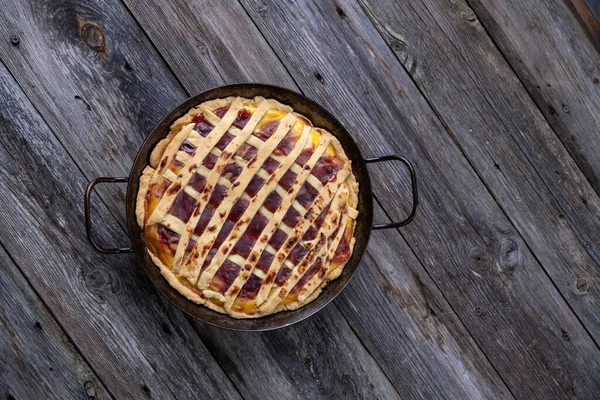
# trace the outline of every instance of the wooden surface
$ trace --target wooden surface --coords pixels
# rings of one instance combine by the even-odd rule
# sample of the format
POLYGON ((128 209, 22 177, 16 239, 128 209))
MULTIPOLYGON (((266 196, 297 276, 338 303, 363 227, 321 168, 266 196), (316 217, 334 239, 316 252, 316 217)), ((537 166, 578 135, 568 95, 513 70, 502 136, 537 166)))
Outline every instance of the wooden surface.
MULTIPOLYGON (((11 398, 295 398, 597 398, 600 391, 600 125, 598 24, 582 1, 562 0, 524 2, 464 0, 450 2, 351 0, 289 2, 248 0, 238 2, 137 0, 51 2, 3 0, 0 18, 0 200, 2 204, 0 312, 1 340, 0 397, 11 398), (219 330, 187 317, 158 294, 132 255, 108 256, 94 253, 85 238, 82 197, 87 182, 97 176, 126 176, 140 144, 159 118, 188 96, 217 85, 244 81, 271 83, 299 91, 330 109, 354 135, 365 157, 398 152, 415 162, 421 184, 421 209, 416 221, 403 229, 374 233, 356 276, 336 301, 318 314, 294 326, 269 333, 245 334, 219 330)), ((402 218, 410 207, 406 172, 394 164, 371 167, 378 223, 402 218)), ((107 244, 127 244, 124 213, 124 186, 100 186, 93 211, 97 240, 107 244)))

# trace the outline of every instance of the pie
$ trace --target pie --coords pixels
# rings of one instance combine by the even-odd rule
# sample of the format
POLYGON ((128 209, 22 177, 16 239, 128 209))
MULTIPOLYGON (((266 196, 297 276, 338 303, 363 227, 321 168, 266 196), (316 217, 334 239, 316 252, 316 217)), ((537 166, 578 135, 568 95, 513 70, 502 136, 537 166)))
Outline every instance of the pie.
POLYGON ((350 162, 338 140, 326 130, 314 127, 306 117, 294 112, 292 108, 272 99, 230 97, 205 102, 192 109, 173 123, 167 136, 155 146, 141 177, 136 203, 136 218, 149 254, 169 284, 190 300, 236 318, 255 318, 285 310, 294 310, 314 300, 328 282, 340 275, 353 250, 355 221, 357 217, 358 187, 350 162))

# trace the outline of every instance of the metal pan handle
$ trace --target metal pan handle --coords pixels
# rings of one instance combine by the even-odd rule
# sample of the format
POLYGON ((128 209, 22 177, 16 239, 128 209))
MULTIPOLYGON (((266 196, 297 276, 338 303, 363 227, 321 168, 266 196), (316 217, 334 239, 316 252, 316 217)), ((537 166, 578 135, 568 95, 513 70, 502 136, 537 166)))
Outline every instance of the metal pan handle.
POLYGON ((133 251, 133 247, 115 248, 103 248, 97 243, 95 241, 92 234, 91 211, 90 200, 91 194, 96 184, 101 183, 121 183, 130 181, 128 177, 121 178, 109 177, 100 177, 91 181, 87 187, 84 200, 85 215, 86 231, 88 240, 96 251, 106 254, 128 253, 133 251))
POLYGON ((396 228, 404 226, 410 223, 414 218, 417 212, 419 202, 418 191, 418 186, 416 173, 412 163, 405 158, 397 155, 387 155, 387 156, 368 158, 364 160, 366 164, 387 161, 393 161, 391 160, 399 161, 406 165, 410 173, 412 192, 412 210, 408 217, 402 221, 398 222, 394 222, 387 224, 376 224, 371 227, 374 230, 396 228))

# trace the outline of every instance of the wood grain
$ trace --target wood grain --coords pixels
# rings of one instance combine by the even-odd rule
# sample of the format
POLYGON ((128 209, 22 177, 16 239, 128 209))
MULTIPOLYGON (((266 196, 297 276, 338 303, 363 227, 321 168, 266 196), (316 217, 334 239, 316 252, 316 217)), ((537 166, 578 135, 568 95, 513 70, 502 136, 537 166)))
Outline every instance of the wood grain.
MULTIPOLYGON (((2 136, 0 179, 0 201, 8 205, 0 222, 25 234, 0 233, 1 240, 116 397, 194 397, 198 396, 263 398, 382 397, 511 397, 492 364, 518 398, 585 396, 597 394, 598 351, 523 241, 513 226, 457 147, 419 93, 357 4, 244 2, 245 10, 238 3, 216 4, 196 0, 191 3, 126 3, 168 63, 168 68, 120 3, 80 2, 6 5, 12 11, 0 17, 0 30, 4 37, 20 36, 19 44, 0 43, 0 56, 33 103, 28 102, 4 69, 8 97, 0 100, 2 136), (251 336, 225 332, 192 322, 157 296, 131 257, 109 259, 90 253, 83 237, 80 197, 85 180, 101 172, 125 175, 137 146, 156 120, 187 94, 223 83, 247 80, 260 81, 299 88, 334 111, 354 133, 367 155, 401 151, 416 160, 425 185, 424 206, 416 224, 398 233, 375 233, 361 271, 335 305, 301 324, 283 331, 251 336), (56 134, 33 112, 35 106, 56 134), (261 30, 246 15, 246 9, 261 30)), ((390 165, 371 171, 388 214, 398 219, 408 210, 405 174, 390 165)), ((95 208, 103 241, 127 239, 104 207, 95 208)), ((102 198, 118 216, 123 192, 102 190, 102 198)), ((416 63, 408 64, 418 72, 425 70, 416 63)))
MULTIPOLYGON (((0 241, 23 272, 28 280, 113 395, 118 398, 143 398, 154 395, 163 398, 191 398, 199 395, 217 397, 239 398, 238 393, 180 312, 160 298, 132 256, 102 256, 92 251, 85 238, 82 197, 87 180, 38 114, 3 66, 0 71, 0 132, 1 153, 0 174, 0 201, 4 208, 0 216, 0 224, 5 227, 0 233, 0 241)), ((97 227, 96 232, 101 241, 111 237, 123 240, 124 232, 103 207, 95 207, 97 227)))
POLYGON ((358 273, 345 290, 336 303, 347 317, 347 323, 336 307, 331 306, 306 321, 278 331, 246 335, 240 341, 240 333, 224 331, 198 323, 197 330, 209 349, 221 363, 244 397, 255 398, 276 388, 277 393, 285 398, 389 398, 392 394, 386 386, 371 378, 379 368, 377 362, 403 398, 513 398, 502 381, 485 359, 466 331, 397 232, 376 232, 373 236, 358 273), (372 355, 366 358, 363 354, 363 347, 351 330, 356 333, 372 355), (270 380, 264 380, 264 371, 269 370, 270 380))
MULTIPOLYGON (((496 372, 491 369, 465 328, 400 234, 394 230, 373 232, 366 252, 357 274, 336 301, 343 313, 377 360, 382 364, 401 394, 410 398, 513 398, 496 372)), ((382 222, 391 222, 376 203, 375 214, 382 216, 382 222)))
POLYGON ((294 82, 263 39, 259 31, 249 19, 244 9, 236 2, 216 2, 208 0, 183 0, 142 2, 134 0, 123 0, 135 18, 166 60, 177 78, 190 94, 201 92, 213 87, 238 82, 259 82, 291 88, 295 87, 294 82))
POLYGON ((4 399, 37 398, 80 399, 107 399, 111 397, 95 374, 70 341, 2 247, 0 248, 0 332, 0 394, 4 399))
MULTIPOLYGON (((352 309, 344 312, 354 330, 401 393, 410 397, 445 396, 438 389, 442 387, 460 397, 482 396, 486 397, 510 397, 508 391, 454 314, 417 260, 411 257, 411 274, 399 272, 402 278, 389 283, 384 274, 376 273, 371 286, 359 284, 353 291, 357 297, 367 301, 354 300, 359 306, 351 305, 352 309), (428 301, 436 303, 437 316, 428 313, 428 301), (402 292, 408 301, 398 304, 394 296, 402 292), (400 337, 391 327, 401 326, 405 334, 400 337), (439 380, 438 387, 431 383, 431 379, 439 380), (433 336, 441 340, 430 340, 433 336), (432 336, 432 331, 439 332, 432 336)), ((211 66, 205 67, 208 71, 197 71, 204 64, 205 52, 185 40, 186 30, 202 43, 212 43, 214 34, 204 30, 216 22, 193 13, 179 13, 177 4, 152 1, 141 4, 127 0, 128 6, 178 77, 188 90, 202 90, 201 81, 195 80, 193 76, 209 74, 211 66), (179 62, 183 58, 187 59, 185 63, 179 62)), ((216 21, 222 21, 229 12, 236 16, 234 25, 239 32, 218 40, 245 41, 245 49, 252 54, 260 54, 267 60, 277 59, 249 19, 243 17, 243 11, 234 3, 226 8, 213 5, 211 12, 222 17, 216 21)), ((375 250, 368 250, 368 259, 373 260, 384 268, 386 273, 397 268, 394 257, 399 254, 381 253, 379 247, 394 249, 402 239, 396 232, 371 240, 375 250)), ((236 371, 246 371, 249 357, 243 347, 236 345, 234 351, 227 350, 224 338, 228 333, 213 337, 214 329, 199 330, 206 343, 219 343, 220 354, 229 354, 230 361, 225 365, 234 364, 236 371)), ((234 81, 261 80, 254 70, 255 59, 241 54, 237 64, 247 66, 248 70, 219 72, 234 81)), ((290 79, 288 75, 281 76, 282 66, 274 61, 268 63, 260 62, 264 69, 263 74, 271 74, 277 78, 270 82, 288 86, 290 79)), ((268 337, 286 338, 286 343, 298 333, 276 332, 252 341, 248 348, 261 348, 268 337)), ((206 10, 208 2, 195 1, 188 6, 195 10, 206 10)), ((336 317, 337 330, 346 325, 336 317)), ((252 381, 251 387, 264 385, 260 380, 252 381)), ((299 329, 313 329, 302 326, 285 329, 292 331, 299 329)), ((317 88, 322 85, 311 77, 317 88)), ((403 258, 409 250, 404 247, 403 258)), ((374 261, 368 264, 374 270, 374 261)), ((318 364, 319 358, 311 357, 318 364)))
MULTIPOLYGON (((42 191, 39 197, 56 199, 51 205, 53 211, 61 215, 76 212, 76 217, 56 217, 56 224, 62 224, 66 218, 73 224, 65 236, 74 238, 71 251, 84 254, 68 261, 71 268, 79 268, 102 297, 108 297, 115 312, 101 318, 114 327, 113 335, 125 335, 142 354, 130 354, 117 344, 102 342, 102 349, 89 358, 99 372, 112 374, 105 381, 113 393, 133 393, 137 390, 158 397, 193 397, 191 388, 197 385, 205 388, 206 394, 227 397, 237 395, 228 379, 221 372, 220 365, 239 356, 238 349, 247 347, 238 335, 231 335, 223 347, 230 350, 211 349, 215 359, 208 353, 182 313, 160 301, 132 257, 109 257, 93 254, 84 237, 80 203, 85 181, 71 160, 69 165, 56 165, 55 179, 48 178, 48 191, 68 192, 65 197, 42 191), (126 382, 119 382, 114 375, 127 368, 128 362, 141 365, 126 382), (162 371, 169 371, 163 379, 152 386, 146 382, 151 371, 163 376, 162 371), (67 171, 77 183, 58 179, 61 171, 67 171), (106 371, 111 362, 122 367, 106 371), (218 376, 223 380, 222 389, 217 387, 218 376), (112 302, 123 304, 125 308, 114 306, 112 302), (135 357, 145 357, 148 361, 142 362, 135 357), (131 333, 128 326, 132 324, 136 327, 131 333), (171 387, 181 380, 177 390, 171 387), (109 362, 97 358, 108 357, 109 362)), ((157 120, 167 111, 159 111, 172 99, 183 99, 187 95, 177 85, 166 86, 175 80, 147 41, 132 38, 144 38, 123 7, 112 9, 99 2, 69 3, 70 12, 85 13, 87 21, 96 21, 95 36, 103 32, 107 45, 103 49, 109 66, 87 61, 87 43, 63 44, 70 47, 71 59, 66 60, 55 44, 47 41, 44 56, 52 59, 57 69, 70 72, 72 63, 84 65, 88 75, 71 76, 66 72, 56 75, 48 75, 35 63, 26 62, 42 55, 30 53, 26 40, 15 51, 24 51, 24 55, 5 53, 12 61, 9 68, 22 61, 15 75, 23 86, 65 87, 83 90, 97 80, 108 87, 122 72, 113 70, 116 60, 131 60, 131 81, 146 80, 143 86, 121 86, 118 92, 94 94, 107 96, 104 102, 96 98, 106 120, 128 127, 129 131, 115 130, 116 141, 121 142, 144 136, 144 127, 126 119, 137 109, 137 120, 148 121, 157 120), (140 64, 140 77, 135 66, 140 64)), ((397 397, 394 388, 338 312, 324 323, 315 320, 308 323, 312 331, 333 330, 333 326, 340 325, 335 335, 322 343, 331 358, 345 365, 361 365, 328 371, 322 378, 306 381, 297 395, 326 396, 325 387, 334 386, 348 379, 361 383, 360 387, 348 389, 350 397, 397 397), (346 347, 338 346, 336 340, 344 341, 346 347)), ((79 156, 80 147, 91 141, 98 148, 111 147, 113 139, 92 124, 87 126, 84 135, 67 128, 57 136, 82 170, 95 174, 105 171, 119 171, 115 163, 124 165, 132 156, 126 148, 111 155, 116 161, 88 149, 88 158, 79 156)), ((256 369, 287 383, 286 387, 294 387, 297 377, 307 375, 306 360, 299 356, 286 366, 285 374, 271 366, 271 359, 277 359, 277 350, 268 348, 271 357, 255 355, 250 341, 244 357, 255 360, 252 367, 241 371, 242 378, 234 381, 240 392, 250 397, 261 398, 272 394, 262 375, 256 375, 256 369)), ((32 89, 32 101, 48 121, 58 121, 64 128, 79 124, 84 110, 66 114, 60 105, 54 105, 52 95, 32 89)), ((110 226, 97 232, 99 241, 124 243, 128 240, 109 216, 101 215, 94 220, 98 226, 110 226)), ((18 261, 32 263, 28 257, 32 243, 13 242, 8 248, 18 261)), ((102 329, 97 329, 84 338, 76 337, 87 342, 79 348, 86 354, 96 348, 95 342, 106 335, 102 329)), ((85 301, 96 303, 98 299, 88 299, 89 288, 80 285, 72 287, 69 293, 83 303, 73 307, 86 307, 85 301)), ((18 162, 32 169, 32 183, 37 173, 47 175, 33 156, 18 162)), ((26 140, 34 140, 42 150, 45 140, 57 140, 31 132, 26 140)), ((111 209, 123 209, 124 205, 116 197, 102 196, 111 209)), ((10 209, 8 218, 31 220, 36 214, 23 217, 24 210, 10 209)), ((14 196, 20 203, 36 197, 17 190, 14 196)), ((61 321, 75 336, 80 333, 73 320, 61 321)), ((62 17, 60 12, 48 15, 46 19, 63 18, 67 24, 76 16, 62 17)), ((312 340, 308 334, 298 331, 298 342, 312 340)), ((44 296, 52 296, 53 290, 63 291, 62 287, 54 287, 44 292, 44 296)), ((49 229, 42 220, 35 228, 44 232, 49 229)), ((30 35, 44 28, 40 26, 28 27, 30 35)), ((30 126, 11 116, 11 124, 30 126)), ((50 246, 61 237, 52 236, 45 245, 50 246)), ((89 313, 94 315, 100 311, 93 309, 89 313)), ((45 160, 50 163, 50 153, 45 160)), ((18 149, 18 141, 13 146, 18 149)))
MULTIPOLYGON (((462 154, 376 30, 365 21, 367 17, 356 3, 350 10, 331 2, 309 3, 299 2, 290 7, 273 2, 247 1, 242 3, 287 68, 310 97, 316 98, 337 115, 355 134, 366 156, 398 151, 416 162, 422 182, 422 205, 420 217, 401 232, 444 295, 513 393, 518 397, 594 396, 600 385, 591 372, 599 369, 599 349, 574 315, 521 238, 462 154), (286 51, 293 40, 295 52, 286 51)), ((373 176, 378 185, 378 198, 385 199, 385 210, 394 218, 401 218, 407 209, 401 193, 408 191, 406 184, 392 179, 393 175, 374 172, 373 176)))
POLYGON ((363 5, 387 42, 426 98, 463 153, 564 297, 596 341, 600 342, 600 205, 600 199, 514 74, 510 67, 476 19, 473 12, 463 0, 449 3, 410 2, 376 2, 366 1, 363 5))
MULTIPOLYGON (((185 97, 177 82, 164 66, 147 61, 160 58, 149 43, 140 39, 145 36, 138 25, 129 18, 125 7, 118 2, 84 2, 18 1, 4 0, 3 8, 12 11, 0 14, 0 34, 5 40, 0 41, 0 57, 60 141, 64 143, 70 155, 88 179, 99 176, 127 176, 142 141, 160 119, 165 114, 185 97), (8 39, 14 36, 20 40, 16 46, 8 39)), ((97 188, 104 198, 112 204, 122 204, 125 196, 123 188, 117 185, 102 185, 97 188)), ((125 220, 124 207, 110 207, 122 224, 125 220)))
POLYGON ((264 333, 245 333, 226 331, 196 322, 197 331, 213 355, 217 358, 244 398, 318 399, 365 398, 399 399, 406 397, 403 392, 398 393, 375 360, 365 349, 335 306, 329 306, 311 318, 287 328, 264 333))
POLYGON ((600 193, 600 125, 598 117, 600 113, 600 54, 596 45, 586 37, 585 29, 566 3, 581 3, 573 0, 496 1, 492 3, 478 0, 467 0, 482 24, 498 46, 543 113, 596 191, 600 193))

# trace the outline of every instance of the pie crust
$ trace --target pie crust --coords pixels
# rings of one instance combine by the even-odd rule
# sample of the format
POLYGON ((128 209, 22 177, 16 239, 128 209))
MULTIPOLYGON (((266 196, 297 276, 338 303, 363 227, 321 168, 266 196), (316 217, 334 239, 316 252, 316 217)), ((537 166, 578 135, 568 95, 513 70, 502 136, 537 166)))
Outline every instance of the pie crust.
POLYGON ((302 307, 316 298, 327 283, 340 275, 353 250, 355 221, 357 217, 358 185, 352 171, 351 164, 337 138, 325 130, 314 127, 308 119, 273 99, 229 97, 205 102, 192 109, 173 123, 167 136, 156 145, 142 174, 136 202, 136 217, 150 256, 168 282, 189 300, 236 318, 253 318, 302 307))

